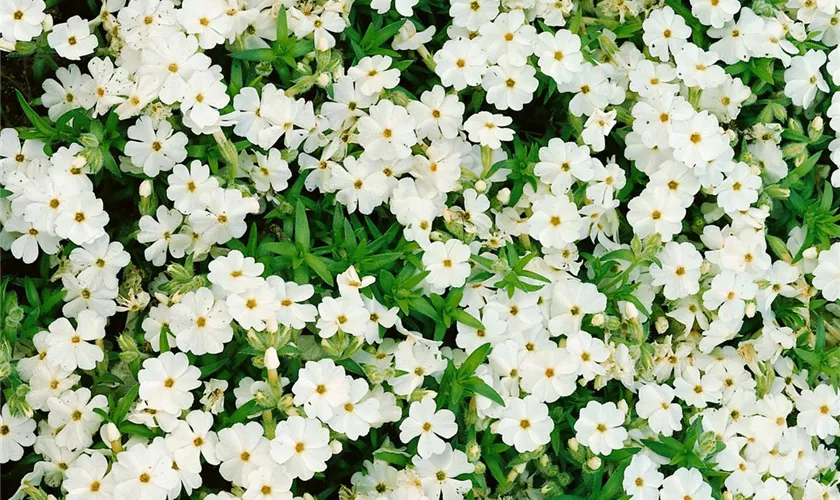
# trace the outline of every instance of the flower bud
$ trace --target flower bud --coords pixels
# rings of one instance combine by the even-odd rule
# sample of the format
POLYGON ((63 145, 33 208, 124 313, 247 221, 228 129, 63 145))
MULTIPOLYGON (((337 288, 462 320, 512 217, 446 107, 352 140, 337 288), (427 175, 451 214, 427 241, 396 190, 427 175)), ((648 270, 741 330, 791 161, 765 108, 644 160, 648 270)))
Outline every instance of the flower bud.
POLYGON ((667 317, 663 316, 659 316, 655 322, 655 328, 658 333, 663 334, 667 331, 669 327, 669 323, 667 317))
POLYGON ((591 319, 591 325, 597 327, 602 327, 606 323, 606 319, 605 315, 601 313, 596 313, 598 314, 593 315, 591 319))
POLYGON ((320 74, 319 73, 316 83, 319 87, 323 88, 328 86, 331 81, 331 77, 329 73, 324 72, 320 74))
POLYGON ((485 181, 480 179, 475 184, 475 189, 478 193, 482 193, 486 191, 487 187, 487 185, 485 181))
POLYGON ((593 470, 597 470, 601 467, 602 463, 601 459, 597 456, 594 456, 589 459, 588 459, 586 464, 589 468, 593 470))
POLYGON ((152 192, 152 186, 151 182, 147 179, 148 180, 145 180, 140 184, 139 191, 140 196, 144 198, 150 196, 152 192))
POLYGON ((477 461, 481 456, 481 447, 474 441, 473 441, 467 445, 467 456, 469 461, 472 462, 477 461))
POLYGON ((505 205, 509 203, 510 199, 511 192, 509 188, 503 188, 497 193, 496 197, 498 201, 505 205))
POLYGON ((812 246, 805 250, 804 250, 802 254, 803 258, 808 259, 815 259, 817 258, 819 253, 818 252, 816 248, 812 246))
POLYGON ((575 439, 577 438, 570 438, 567 443, 570 450, 574 452, 578 451, 579 447, 579 442, 575 439))
POLYGON ((753 302, 749 302, 746 306, 745 311, 746 317, 750 318, 754 317, 756 312, 756 304, 753 302))
POLYGON ((627 414, 629 409, 627 403, 623 398, 616 403, 617 408, 625 413, 625 415, 627 414))
POLYGON ((116 441, 121 439, 121 434, 117 427, 114 423, 109 422, 103 426, 105 440, 109 443, 116 441))
POLYGON ((265 367, 269 370, 277 370, 280 365, 280 361, 275 348, 270 346, 264 353, 264 361, 265 367))
POLYGON ((332 440, 329 444, 331 450, 332 450, 333 454, 338 454, 342 452, 343 448, 343 447, 342 443, 337 440, 332 440))
POLYGON ((632 320, 637 318, 639 314, 638 310, 634 304, 630 302, 626 302, 623 309, 624 316, 628 319, 632 320))
POLYGON ((824 119, 819 115, 813 119, 809 125, 808 130, 808 136, 811 141, 817 141, 822 135, 824 128, 824 119))

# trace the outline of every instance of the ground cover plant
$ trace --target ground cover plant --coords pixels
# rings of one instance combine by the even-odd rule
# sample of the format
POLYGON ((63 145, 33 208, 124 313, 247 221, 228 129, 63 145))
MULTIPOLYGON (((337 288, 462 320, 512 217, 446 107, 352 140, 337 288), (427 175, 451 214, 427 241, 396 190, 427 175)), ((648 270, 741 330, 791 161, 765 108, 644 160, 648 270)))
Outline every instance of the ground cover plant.
POLYGON ((2 66, 0 352, 2 498, 61 499, 550 500, 839 500, 840 350, 840 137, 840 2, 834 0, 112 0, 0 0, 2 66))

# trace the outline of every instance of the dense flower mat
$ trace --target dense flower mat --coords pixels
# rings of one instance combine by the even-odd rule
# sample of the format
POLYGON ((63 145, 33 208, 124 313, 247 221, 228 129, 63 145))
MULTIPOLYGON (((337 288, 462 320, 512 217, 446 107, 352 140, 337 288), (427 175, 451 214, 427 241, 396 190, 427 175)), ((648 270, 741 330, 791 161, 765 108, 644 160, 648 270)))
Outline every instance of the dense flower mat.
POLYGON ((840 187, 840 1, 814 0, 291 0, 0 0, 4 127, 0 133, 0 244, 3 248, 0 446, 4 498, 65 499, 546 500, 840 500, 837 471, 840 406, 840 218, 835 188, 840 187))

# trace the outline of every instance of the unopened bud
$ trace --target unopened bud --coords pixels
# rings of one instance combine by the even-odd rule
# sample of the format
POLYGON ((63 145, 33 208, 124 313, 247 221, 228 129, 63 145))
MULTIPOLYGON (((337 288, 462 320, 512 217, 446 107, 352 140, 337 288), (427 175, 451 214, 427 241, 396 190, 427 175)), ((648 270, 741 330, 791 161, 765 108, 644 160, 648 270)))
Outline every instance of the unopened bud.
POLYGON ((578 451, 579 447, 579 442, 575 439, 577 438, 570 438, 567 443, 570 450, 575 452, 578 451))
POLYGON ((812 246, 805 250, 804 250, 802 254, 803 258, 810 259, 816 259, 818 256, 818 252, 816 248, 812 246))
POLYGON ((594 315, 593 315, 591 319, 591 325, 597 327, 601 327, 606 323, 606 319, 603 313, 598 313, 594 315))
POLYGON ((616 403, 617 408, 625 413, 625 415, 627 414, 629 409, 627 403, 623 398, 616 403))
POLYGON ((319 73, 316 83, 319 87, 323 88, 328 86, 331 82, 331 78, 329 74, 325 72, 320 74, 319 73))
POLYGON ((478 193, 482 193, 486 191, 487 187, 487 185, 485 181, 480 179, 475 184, 475 189, 478 193))
POLYGON ((114 423, 108 422, 104 427, 105 438, 109 443, 117 440, 121 439, 121 433, 117 427, 114 423))
POLYGON ((498 201, 505 205, 509 203, 510 199, 511 192, 509 188, 503 188, 497 193, 496 197, 498 201))
POLYGON ((746 306, 745 311, 746 317, 750 318, 754 317, 756 312, 756 304, 753 302, 749 302, 746 306))
POLYGON ((824 128, 824 121, 822 117, 818 115, 813 119, 809 125, 808 130, 808 134, 811 141, 817 141, 822 135, 824 128))
POLYGON ((626 302, 624 306, 624 316, 628 319, 632 320, 637 318, 639 314, 638 310, 634 304, 630 302, 626 302))
POLYGON ((145 180, 140 184, 139 191, 140 196, 145 198, 146 197, 150 196, 152 192, 152 186, 151 182, 147 179, 148 180, 145 180))
POLYGON ((481 448, 477 443, 473 441, 468 445, 467 450, 467 456, 469 461, 472 462, 477 461, 481 456, 481 448))
POLYGON ((329 443, 329 445, 331 450, 333 454, 337 454, 341 453, 343 449, 343 445, 338 440, 334 440, 329 443))
POLYGON ((270 370, 277 370, 280 365, 280 361, 275 348, 270 346, 265 352, 264 357, 264 363, 266 368, 270 370))
POLYGON ((593 470, 597 470, 601 468, 602 462, 600 458, 596 456, 594 456, 589 459, 588 459, 586 464, 589 468, 593 470))
POLYGON ((668 319, 664 316, 660 316, 655 320, 655 325, 656 331, 660 334, 664 334, 668 330, 669 326, 668 319))

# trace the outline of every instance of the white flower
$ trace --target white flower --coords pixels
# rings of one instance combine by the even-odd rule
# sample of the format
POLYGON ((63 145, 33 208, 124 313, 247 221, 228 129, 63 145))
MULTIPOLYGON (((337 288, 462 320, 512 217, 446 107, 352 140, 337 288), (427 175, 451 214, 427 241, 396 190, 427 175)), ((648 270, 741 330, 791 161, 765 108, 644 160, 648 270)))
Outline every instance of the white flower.
POLYGON ((803 390, 799 397, 795 398, 796 408, 798 412, 797 425, 804 429, 809 436, 816 436, 822 439, 826 439, 830 436, 836 436, 840 431, 840 424, 837 420, 837 416, 840 416, 840 394, 831 386, 824 384, 819 384, 812 390, 803 390))
POLYGON ((453 24, 467 29, 473 31, 477 31, 484 25, 496 18, 499 13, 500 4, 499 0, 454 0, 450 3, 449 10, 449 14, 453 19, 453 24))
POLYGON ((12 415, 8 402, 2 406, 2 413, 0 413, 0 464, 4 464, 10 461, 14 462, 20 460, 23 455, 23 448, 30 446, 35 443, 35 436, 36 422, 31 418, 21 415, 12 415))
POLYGON ((167 121, 161 121, 156 131, 152 119, 146 116, 141 116, 128 130, 128 136, 131 140, 125 145, 125 153, 130 156, 133 164, 143 168, 143 172, 150 177, 156 177, 160 171, 168 171, 187 157, 186 146, 188 141, 187 136, 182 132, 174 132, 171 124, 167 121))
POLYGON ((559 86, 571 81, 574 73, 580 72, 582 68, 583 56, 580 50, 581 42, 578 36, 565 29, 560 29, 553 35, 545 31, 537 35, 535 53, 539 59, 538 64, 541 71, 552 78, 559 86))
POLYGON ((205 206, 201 200, 204 196, 214 192, 219 186, 218 180, 210 174, 210 168, 198 160, 193 160, 188 170, 184 165, 175 165, 172 173, 167 177, 168 186, 166 192, 168 199, 174 202, 175 208, 185 214, 189 214, 205 206))
POLYGON ((66 318, 60 318, 49 325, 47 360, 52 364, 60 366, 63 370, 72 371, 78 368, 85 370, 91 370, 95 368, 97 363, 104 359, 104 353, 100 347, 88 342, 104 338, 106 320, 95 312, 88 310, 84 310, 76 317, 77 325, 75 329, 66 318))
POLYGON ((742 319, 745 313, 746 302, 755 298, 758 290, 758 286, 749 274, 725 270, 713 278, 710 289, 703 293, 704 306, 711 310, 717 310, 721 318, 726 321, 737 321, 742 319))
POLYGON ((715 28, 720 28, 727 22, 733 19, 735 14, 740 10, 741 6, 738 0, 690 0, 692 14, 697 17, 700 22, 706 25, 715 28))
POLYGON ((144 251, 145 258, 156 266, 163 266, 167 261, 167 251, 173 258, 180 258, 184 256, 187 249, 192 244, 192 239, 189 235, 182 233, 176 233, 183 220, 183 216, 176 210, 170 210, 162 205, 157 208, 156 214, 157 220, 150 216, 142 216, 139 222, 140 231, 137 236, 138 242, 146 244, 152 243, 144 251))
POLYGON ((664 296, 670 300, 675 300, 696 294, 699 290, 700 269, 704 259, 691 243, 683 243, 669 242, 658 257, 660 264, 653 263, 650 268, 650 272, 654 286, 664 286, 664 296))
POLYGON ((384 100, 369 108, 369 116, 362 117, 358 123, 359 134, 358 139, 359 143, 365 150, 365 154, 374 160, 387 160, 405 158, 411 154, 411 148, 417 141, 414 129, 414 120, 402 106, 398 106, 388 100, 384 100))
POLYGON ((643 23, 643 40, 651 54, 663 61, 668 61, 670 54, 676 54, 686 42, 691 34, 691 29, 686 24, 683 18, 675 13, 669 5, 663 8, 652 10, 643 23))
POLYGON ((827 60, 826 54, 822 51, 810 50, 805 55, 792 57, 790 68, 785 70, 784 76, 785 84, 784 91, 786 96, 791 98, 793 104, 807 108, 814 101, 817 91, 829 92, 829 88, 820 70, 827 60))
POLYGON ((592 179, 594 171, 592 159, 587 146, 579 146, 573 143, 567 143, 558 138, 552 138, 545 147, 539 148, 539 161, 534 168, 534 172, 543 182, 550 184, 552 193, 556 195, 565 194, 576 180, 586 182, 592 179))
POLYGON ((380 403, 377 399, 368 397, 369 392, 367 381, 360 379, 354 379, 350 385, 347 402, 335 408, 333 417, 327 423, 334 431, 345 434, 350 440, 355 440, 369 433, 372 425, 377 423, 381 417, 379 410, 380 403))
POLYGON ((374 208, 385 201, 387 193, 386 175, 380 170, 375 168, 375 164, 359 161, 352 156, 346 158, 343 165, 332 170, 332 176, 330 182, 330 189, 336 192, 336 200, 346 206, 348 213, 354 213, 357 208, 360 213, 368 215, 372 212, 374 208))
POLYGON ((505 56, 510 65, 520 67, 526 65, 527 57, 533 53, 536 39, 536 29, 525 21, 525 13, 519 9, 499 14, 492 22, 482 24, 479 29, 481 36, 479 41, 485 49, 490 63, 497 63, 505 56))
POLYGON ((630 463, 624 471, 623 480, 622 484, 625 492, 631 496, 631 500, 659 500, 659 489, 664 479, 664 475, 658 471, 658 465, 649 458, 646 454, 638 453, 632 457, 630 463))
POLYGON ((88 455, 80 455, 67 470, 65 474, 66 479, 62 482, 62 486, 67 492, 67 500, 110 500, 113 496, 113 482, 106 479, 109 464, 103 453, 97 452, 92 452, 88 455))
POLYGON ((390 68, 392 60, 389 56, 376 55, 364 57, 354 66, 348 70, 347 75, 350 78, 358 85, 361 92, 367 96, 371 96, 380 92, 385 89, 389 89, 393 88, 399 84, 400 74, 399 70, 395 68, 390 68))
POLYGON ((681 47, 679 51, 673 55, 677 66, 677 76, 682 79, 684 84, 690 87, 698 87, 702 89, 706 89, 715 87, 721 84, 725 79, 726 75, 723 68, 715 64, 719 59, 718 53, 712 52, 707 52, 692 43, 687 43, 681 47))
POLYGON ((648 424, 652 430, 665 436, 670 436, 676 431, 681 430, 682 426, 681 422, 683 413, 681 405, 673 403, 675 393, 674 389, 667 385, 645 384, 639 390, 639 398, 635 407, 639 416, 648 420, 648 424))
POLYGON ((580 415, 574 426, 576 433, 576 439, 582 444, 590 448, 593 453, 600 455, 607 455, 614 450, 622 448, 628 435, 626 430, 622 427, 625 417, 625 412, 617 407, 614 402, 601 403, 592 400, 580 411, 580 415))
POLYGON ((219 440, 217 434, 211 430, 213 426, 213 417, 210 413, 194 410, 187 414, 184 420, 178 421, 177 427, 166 439, 167 448, 171 451, 179 468, 194 473, 200 473, 202 469, 200 459, 202 455, 208 464, 219 465, 215 450, 219 440))
POLYGON ((507 444, 514 446, 517 452, 524 453, 533 451, 550 442, 550 435, 554 428, 554 423, 549 416, 547 406, 534 396, 527 396, 523 399, 513 398, 507 399, 505 408, 502 413, 496 432, 502 436, 502 440, 507 444))
MULTIPOLYGON (((165 104, 171 104, 183 100, 190 87, 187 81, 192 77, 194 73, 206 70, 210 67, 211 61, 207 55, 198 51, 198 40, 193 36, 187 36, 179 31, 165 37, 155 37, 143 46, 142 55, 142 64, 139 69, 138 76, 151 76, 157 80, 160 90, 160 100, 165 104)), ((120 13, 122 18, 124 10, 120 13)), ((175 16, 169 16, 174 20, 175 16)))
POLYGON ((181 107, 182 112, 187 113, 190 121, 196 125, 195 129, 202 131, 215 126, 220 120, 220 109, 225 107, 230 102, 230 98, 227 94, 225 84, 217 78, 214 72, 210 70, 204 70, 193 73, 186 83, 187 87, 184 92, 181 107))
MULTIPOLYGON (((463 90, 468 86, 475 86, 480 84, 487 67, 487 55, 478 42, 469 40, 447 40, 442 49, 435 53, 434 57, 436 74, 440 77, 442 85, 453 88, 457 91, 463 90)), ((477 2, 481 4, 487 2, 477 2)))
POLYGON ((758 198, 758 190, 761 186, 762 182, 759 176, 752 172, 751 168, 744 163, 740 162, 735 165, 733 170, 729 173, 724 181, 715 189, 718 205, 722 207, 728 213, 747 210, 758 198))
POLYGON ((713 499, 711 486, 704 482, 702 474, 696 469, 692 469, 680 468, 672 475, 666 478, 662 483, 661 500, 683 500, 687 497, 693 500, 711 500, 713 499))
POLYGON ((298 379, 292 387, 295 405, 303 406, 305 413, 312 418, 317 418, 327 422, 335 413, 334 409, 348 400, 350 388, 350 378, 345 375, 344 368, 335 364, 331 359, 324 359, 316 362, 310 361, 298 372, 298 379))
POLYGON ((710 403, 718 402, 721 398, 723 385, 720 379, 709 374, 701 375, 700 371, 694 366, 690 366, 682 371, 682 376, 676 378, 674 382, 675 392, 676 396, 683 400, 688 404, 697 408, 704 408, 710 403))
POLYGON ((172 461, 167 455, 162 441, 156 441, 149 445, 138 443, 117 456, 117 460, 113 465, 108 477, 114 481, 114 497, 127 499, 160 500, 166 499, 169 491, 180 486, 177 472, 172 467, 172 461))
POLYGON ((89 25, 87 21, 78 16, 73 16, 66 21, 68 22, 55 25, 47 37, 50 46, 62 57, 72 60, 78 60, 83 56, 93 53, 98 44, 96 36, 91 34, 89 25))
POLYGON ((275 462, 270 455, 270 443, 263 435, 264 430, 261 424, 256 422, 251 422, 247 424, 237 423, 230 427, 222 429, 218 433, 219 441, 215 448, 216 457, 221 463, 219 471, 223 478, 240 486, 245 486, 251 473, 262 468, 274 466, 275 462))
POLYGON ((233 338, 233 331, 230 324, 231 318, 224 301, 215 299, 212 292, 206 288, 200 288, 195 291, 186 293, 177 304, 172 305, 170 309, 170 328, 175 337, 178 348, 183 351, 192 353, 196 355, 221 353, 225 344, 233 338))
POLYGON ((312 478, 316 472, 323 472, 327 468, 326 463, 333 454, 329 444, 329 431, 314 418, 306 419, 299 416, 292 416, 277 425, 275 438, 271 441, 270 450, 271 458, 283 467, 290 476, 306 481, 312 478))
POLYGON ((663 241, 667 242, 680 232, 682 223, 685 216, 686 210, 671 199, 658 195, 650 190, 646 190, 631 200, 628 204, 629 211, 627 215, 627 220, 631 225, 635 234, 642 238, 657 233, 661 235, 663 241))
POLYGON ((230 35, 233 19, 227 14, 228 4, 223 0, 184 0, 181 5, 181 9, 177 10, 177 18, 180 24, 188 34, 195 35, 199 42, 200 47, 204 49, 210 49, 224 42, 230 35))
POLYGON ((435 454, 439 454, 445 451, 446 444, 444 440, 452 437, 456 434, 458 427, 455 421, 455 416, 451 411, 444 409, 436 411, 436 404, 433 397, 426 397, 422 401, 412 403, 409 408, 408 416, 400 425, 400 440, 407 445, 414 438, 419 436, 417 448, 420 457, 428 458, 435 454))
POLYGON ((566 194, 558 196, 545 196, 534 202, 532 209, 533 213, 528 220, 529 234, 537 239, 544 245, 555 248, 563 248, 568 244, 576 242, 580 238, 582 223, 580 215, 575 204, 568 199, 566 194))
POLYGON ((203 197, 202 202, 206 206, 190 214, 189 221, 194 230, 201 235, 202 240, 209 244, 224 244, 232 238, 240 238, 248 228, 244 218, 251 213, 256 213, 259 209, 259 203, 255 198, 243 197, 242 192, 236 189, 225 189, 219 188, 203 197))
POLYGON ((556 402, 559 398, 571 395, 575 391, 578 369, 578 363, 576 359, 572 358, 565 349, 549 349, 536 353, 528 358, 521 368, 521 382, 522 388, 538 401, 549 403, 556 402))
POLYGON ((108 408, 107 396, 100 394, 91 398, 91 391, 86 388, 81 388, 74 391, 67 391, 57 398, 53 397, 48 400, 49 413, 48 420, 50 426, 55 429, 60 429, 55 436, 55 442, 59 446, 74 450, 90 446, 93 442, 92 434, 98 429, 102 421, 102 416, 95 412, 94 409, 104 410, 108 408))
POLYGON ((277 302, 273 287, 269 286, 261 277, 258 281, 259 285, 237 294, 227 295, 226 302, 230 314, 242 328, 260 331, 267 329, 271 331, 276 330, 276 312, 279 306, 277 302))
POLYGON ((243 500, 257 500, 261 499, 270 500, 292 500, 293 496, 291 492, 292 479, 287 473, 284 467, 276 465, 272 467, 264 467, 251 472, 247 481, 247 489, 242 496, 243 500))
POLYGON ((491 66, 484 76, 481 86, 487 91, 486 100, 500 110, 511 109, 517 111, 522 110, 523 106, 531 101, 539 83, 535 77, 536 71, 533 67, 528 65, 516 66, 511 64, 509 56, 504 55, 497 61, 497 65, 491 66))
POLYGON ((326 297, 318 306, 318 313, 319 317, 316 326, 320 338, 330 338, 340 330, 353 335, 362 335, 365 322, 369 315, 363 308, 359 296, 346 295, 338 298, 326 297))
POLYGON ((418 139, 430 138, 434 140, 439 138, 454 139, 457 135, 462 124, 465 105, 458 99, 457 95, 447 95, 443 87, 436 85, 430 90, 424 91, 419 100, 409 102, 407 109, 415 121, 418 139))
POLYGON ((840 300, 840 243, 833 243, 829 250, 824 250, 819 254, 817 267, 813 271, 814 278, 813 285, 822 292, 824 298, 829 301, 835 301, 840 300))
POLYGON ((462 474, 472 473, 475 469, 474 465, 467 461, 467 457, 461 450, 455 450, 447 443, 443 452, 427 458, 422 458, 418 456, 413 457, 412 462, 422 484, 423 492, 431 500, 438 500, 442 496, 444 500, 457 500, 463 498, 463 494, 470 489, 472 483, 468 480, 455 479, 462 474))
POLYGON ((581 135, 581 137, 585 143, 591 146, 593 151, 598 152, 603 151, 605 147, 605 139, 616 124, 616 110, 612 110, 605 112, 599 109, 595 109, 585 123, 585 127, 581 135))
POLYGON ((431 243, 425 250, 422 260, 424 268, 431 273, 424 279, 437 288, 462 287, 470 273, 469 261, 471 254, 468 246, 453 238, 444 243, 439 241, 431 243))
POLYGON ((201 386, 199 381, 200 373, 199 368, 191 365, 186 355, 182 353, 165 352, 156 358, 150 358, 144 361, 142 369, 138 372, 138 380, 140 384, 139 396, 155 407, 174 414, 190 407, 195 399, 191 391, 201 386))
POLYGON ((44 11, 46 6, 43 0, 4 0, 0 12, 0 29, 3 39, 13 43, 17 41, 27 42, 40 35, 43 29, 42 24, 46 17, 44 11))
POLYGON ((291 281, 287 282, 278 276, 269 276, 266 280, 269 285, 274 287, 276 298, 280 306, 277 311, 277 321, 283 325, 298 329, 304 328, 306 323, 315 321, 317 314, 317 310, 314 305, 302 303, 312 297, 314 293, 314 289, 312 285, 299 285, 291 281))
POLYGON ((57 121, 64 113, 77 108, 91 109, 96 101, 90 90, 91 75, 83 75, 78 66, 71 64, 70 66, 58 68, 55 73, 56 81, 51 78, 47 78, 42 85, 45 94, 41 96, 41 103, 47 108, 47 114, 52 121, 57 121))

